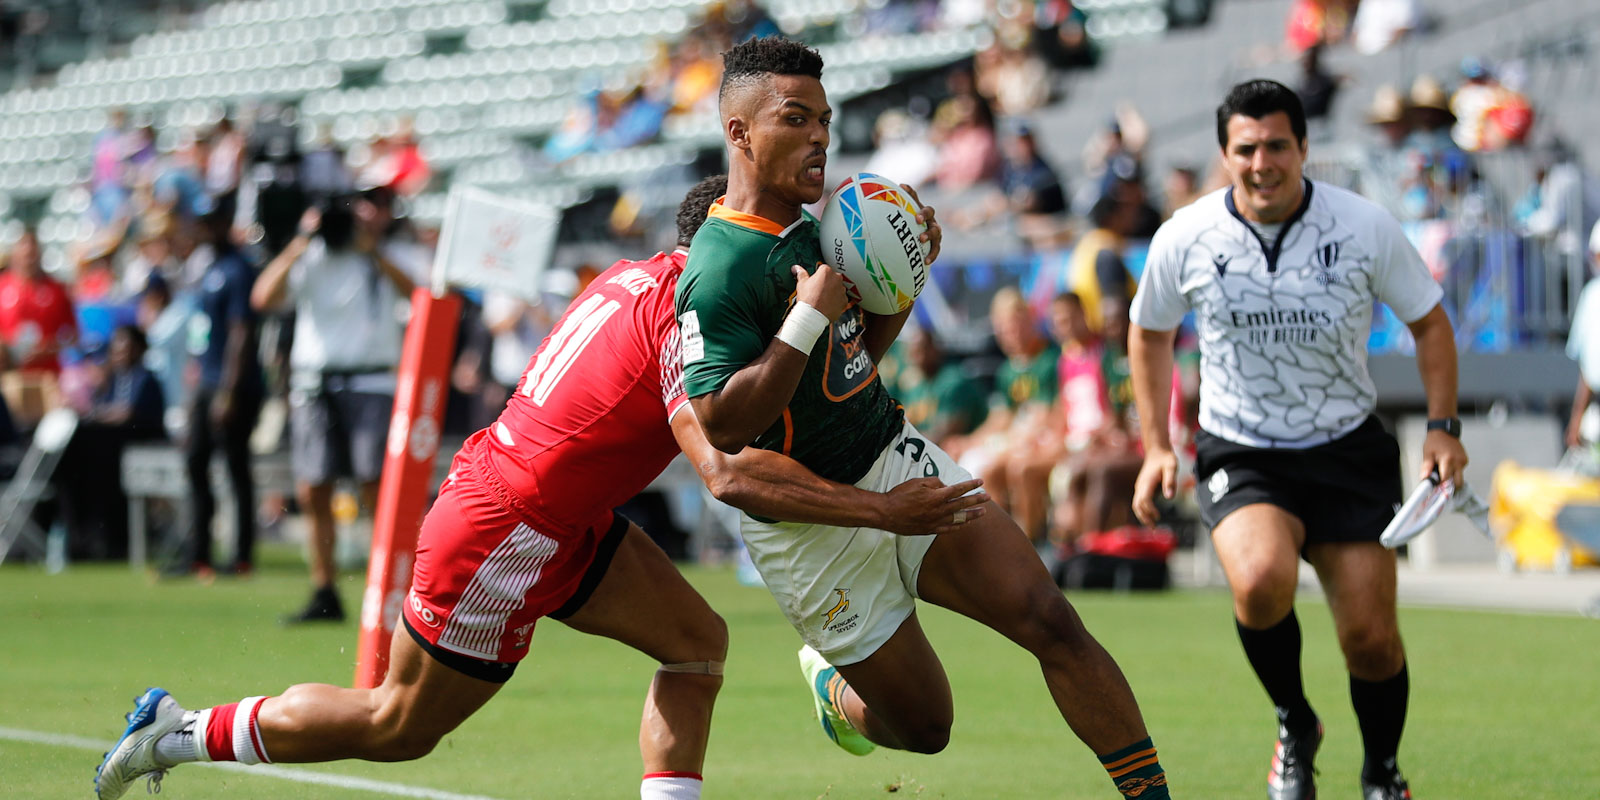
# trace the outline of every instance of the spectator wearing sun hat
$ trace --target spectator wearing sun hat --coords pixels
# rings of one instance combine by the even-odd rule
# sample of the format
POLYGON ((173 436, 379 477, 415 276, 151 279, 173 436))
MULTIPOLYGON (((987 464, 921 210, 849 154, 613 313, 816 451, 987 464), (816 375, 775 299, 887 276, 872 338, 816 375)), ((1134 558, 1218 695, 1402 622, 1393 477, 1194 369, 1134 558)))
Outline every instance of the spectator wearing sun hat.
POLYGON ((1391 212, 1398 214, 1400 203, 1400 193, 1397 178, 1403 171, 1406 161, 1406 144, 1411 131, 1410 119, 1405 98, 1393 85, 1382 85, 1377 88, 1366 114, 1366 121, 1373 132, 1362 150, 1362 172, 1360 180, 1361 193, 1391 212))
POLYGON ((1462 192, 1471 178, 1471 157, 1457 145, 1450 134, 1456 119, 1449 106, 1449 97, 1440 82, 1432 76, 1423 74, 1414 81, 1409 94, 1412 129, 1407 142, 1407 149, 1424 155, 1432 171, 1432 182, 1440 192, 1454 196, 1462 192))

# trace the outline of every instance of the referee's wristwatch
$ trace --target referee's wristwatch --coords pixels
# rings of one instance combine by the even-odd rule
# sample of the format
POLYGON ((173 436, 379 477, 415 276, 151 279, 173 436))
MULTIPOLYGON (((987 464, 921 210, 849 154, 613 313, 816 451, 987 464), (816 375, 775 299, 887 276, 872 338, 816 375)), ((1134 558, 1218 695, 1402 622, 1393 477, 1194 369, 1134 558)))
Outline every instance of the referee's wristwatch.
POLYGON ((1442 431, 1455 438, 1459 439, 1461 435, 1461 422, 1459 418, 1455 417, 1443 418, 1429 419, 1426 424, 1426 430, 1430 432, 1437 430, 1442 431))

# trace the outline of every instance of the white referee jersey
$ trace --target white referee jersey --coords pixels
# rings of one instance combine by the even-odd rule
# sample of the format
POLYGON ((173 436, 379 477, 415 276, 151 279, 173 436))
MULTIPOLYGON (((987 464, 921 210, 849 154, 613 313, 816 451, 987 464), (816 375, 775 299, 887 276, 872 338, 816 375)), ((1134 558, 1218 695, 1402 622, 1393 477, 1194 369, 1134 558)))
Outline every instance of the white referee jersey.
POLYGON ((1201 351, 1201 428, 1225 440, 1254 447, 1303 448, 1324 444, 1355 430, 1373 411, 1377 395, 1365 364, 1374 300, 1385 302, 1406 323, 1422 318, 1444 295, 1392 216, 1364 198, 1331 185, 1307 180, 1303 203, 1281 228, 1276 241, 1263 241, 1234 207, 1231 187, 1213 192, 1175 213, 1155 234, 1130 317, 1143 329, 1174 330, 1189 310, 1195 311, 1201 351))

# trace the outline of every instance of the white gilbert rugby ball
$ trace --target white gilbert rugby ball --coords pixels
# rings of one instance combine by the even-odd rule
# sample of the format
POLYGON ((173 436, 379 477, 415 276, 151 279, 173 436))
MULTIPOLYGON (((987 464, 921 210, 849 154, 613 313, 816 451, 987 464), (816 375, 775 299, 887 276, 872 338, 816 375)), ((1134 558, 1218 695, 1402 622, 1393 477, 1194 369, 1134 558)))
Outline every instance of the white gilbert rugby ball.
POLYGON ((888 316, 908 309, 926 285, 928 274, 928 243, 917 240, 926 228, 914 217, 921 208, 908 192, 892 180, 866 172, 847 179, 830 195, 819 222, 820 243, 825 261, 845 277, 847 293, 867 312, 888 316))

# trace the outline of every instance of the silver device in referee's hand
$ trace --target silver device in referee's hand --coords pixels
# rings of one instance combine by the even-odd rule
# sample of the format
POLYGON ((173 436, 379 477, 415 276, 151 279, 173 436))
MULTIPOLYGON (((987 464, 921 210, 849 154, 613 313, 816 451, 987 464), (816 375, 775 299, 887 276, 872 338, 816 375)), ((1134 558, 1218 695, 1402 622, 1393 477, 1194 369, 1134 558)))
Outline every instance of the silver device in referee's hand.
POLYGON ((1421 481, 1397 512, 1394 518, 1380 536, 1380 543, 1391 549, 1401 546, 1426 530, 1446 508, 1466 515, 1476 528, 1488 538, 1493 539, 1488 523, 1488 504, 1464 482, 1457 487, 1453 480, 1443 479, 1435 469, 1429 476, 1421 481))

